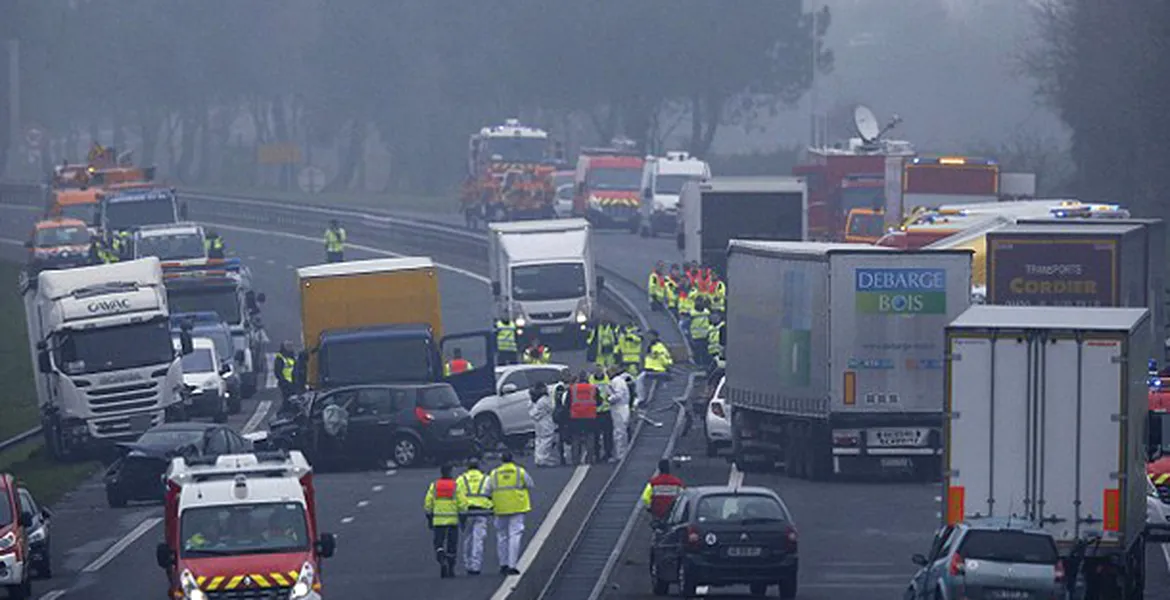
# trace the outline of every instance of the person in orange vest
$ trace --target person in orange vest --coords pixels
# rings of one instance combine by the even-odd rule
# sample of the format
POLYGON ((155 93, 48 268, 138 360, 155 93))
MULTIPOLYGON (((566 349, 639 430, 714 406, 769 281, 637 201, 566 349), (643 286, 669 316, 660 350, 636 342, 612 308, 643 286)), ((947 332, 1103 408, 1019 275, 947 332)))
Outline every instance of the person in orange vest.
POLYGON ((465 522, 469 508, 466 492, 458 485, 452 475, 452 467, 448 464, 443 464, 440 468, 440 478, 431 483, 424 500, 424 506, 428 527, 433 533, 433 544, 436 558, 440 565, 440 578, 454 577, 454 569, 457 555, 459 527, 465 522))
POLYGON ((643 492, 642 501, 651 515, 654 521, 660 521, 666 518, 675 499, 681 492, 685 486, 684 481, 670 473, 670 460, 663 459, 658 462, 658 473, 650 479, 643 492))
POLYGON ((444 370, 444 375, 448 376, 465 372, 474 368, 471 362, 462 357, 462 353, 460 348, 454 348, 451 360, 446 363, 444 370))
POLYGON ((583 458, 588 463, 594 462, 597 450, 594 430, 596 426, 597 416, 597 410, 600 400, 596 386, 590 382, 589 376, 585 371, 581 371, 578 375, 575 382, 569 387, 569 406, 570 428, 572 440, 571 458, 572 464, 580 464, 583 458))

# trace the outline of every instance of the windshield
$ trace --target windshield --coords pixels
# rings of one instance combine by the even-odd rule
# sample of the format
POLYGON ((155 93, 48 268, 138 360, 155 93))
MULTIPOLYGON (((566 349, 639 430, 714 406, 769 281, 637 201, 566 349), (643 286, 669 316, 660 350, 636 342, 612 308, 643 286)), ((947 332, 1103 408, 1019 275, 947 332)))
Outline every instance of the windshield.
POLYGON ((211 350, 206 348, 195 348, 193 352, 182 357, 182 366, 184 373, 203 373, 215 371, 211 350))
POLYGON ((877 238, 885 234, 885 224, 883 214, 863 213, 852 213, 849 219, 848 235, 877 238))
POLYGON ((156 256, 162 261, 170 260, 200 259, 205 257, 203 238, 197 234, 189 233, 182 234, 156 235, 138 238, 136 242, 136 253, 137 257, 156 256))
POLYGON ((587 178, 589 188, 595 190, 632 191, 639 191, 642 180, 642 172, 640 168, 594 168, 589 171, 587 178))
POLYGON ((331 386, 371 383, 412 383, 432 381, 431 350, 426 340, 415 338, 400 339, 381 339, 330 341, 322 353, 321 371, 324 383, 331 386))
POLYGON ((95 211, 97 207, 96 203, 80 203, 78 204, 66 204, 59 207, 59 213, 61 217, 81 220, 86 223, 93 223, 95 211))
POLYGON ((226 361, 230 357, 234 357, 234 348, 230 333, 226 328, 201 328, 197 327, 191 332, 194 337, 205 337, 212 341, 216 351, 222 361, 226 361))
POLYGON ((782 506, 774 498, 763 495, 747 495, 719 494, 701 498, 696 509, 697 520, 701 523, 736 522, 751 520, 778 521, 787 521, 788 518, 782 506))
POLYGON ((13 515, 7 494, 8 492, 7 488, 0 486, 0 528, 13 524, 13 515))
POLYGON ((586 293, 585 268, 583 263, 559 263, 551 264, 522 266, 512 267, 512 277, 513 299, 517 301, 529 301, 570 299, 584 297, 586 293))
POLYGON ((841 210, 847 211, 854 209, 873 209, 876 207, 884 207, 885 203, 884 193, 884 189, 880 187, 853 187, 851 188, 842 188, 841 193, 841 210))
POLYGON ((113 202, 106 202, 104 211, 107 228, 117 230, 129 229, 146 225, 167 224, 176 222, 173 196, 168 195, 144 200, 113 202))
POLYGON ((188 508, 182 513, 181 522, 182 556, 188 557, 225 556, 265 553, 286 553, 304 551, 308 548, 307 523, 303 507, 299 503, 286 502, 188 508))
POLYGON ((423 388, 417 402, 420 408, 432 410, 453 409, 461 407, 458 396, 452 387, 446 385, 423 388))
POLYGON ((172 431, 165 430, 161 431, 149 431, 142 434, 136 443, 146 446, 174 448, 200 443, 204 435, 202 431, 195 430, 189 431, 172 431))
POLYGON ((1047 535, 1014 531, 988 531, 975 530, 967 532, 957 553, 967 560, 971 559, 1010 563, 1055 564, 1058 557, 1056 548, 1052 538, 1047 535))
POLYGON ((150 322, 95 329, 67 331, 60 336, 55 352, 57 365, 66 375, 76 375, 96 373, 168 363, 173 360, 174 356, 169 324, 165 319, 150 322))
POLYGON ((36 232, 35 246, 42 248, 66 246, 88 245, 90 241, 90 234, 87 227, 80 226, 60 226, 41 229, 36 232))
POLYGON ((484 155, 486 159, 496 162, 515 163, 536 163, 544 161, 547 156, 548 140, 538 138, 512 138, 488 138, 484 140, 484 155))
POLYGON ((699 181, 699 176, 677 174, 675 175, 658 175, 655 179, 654 183, 655 187, 654 192, 657 194, 665 194, 676 195, 681 194, 682 187, 689 181, 699 181))
POLYGON ((235 289, 231 287, 210 287, 205 289, 200 288, 192 289, 168 289, 168 303, 172 313, 215 312, 224 323, 233 324, 241 323, 241 316, 240 303, 235 289))

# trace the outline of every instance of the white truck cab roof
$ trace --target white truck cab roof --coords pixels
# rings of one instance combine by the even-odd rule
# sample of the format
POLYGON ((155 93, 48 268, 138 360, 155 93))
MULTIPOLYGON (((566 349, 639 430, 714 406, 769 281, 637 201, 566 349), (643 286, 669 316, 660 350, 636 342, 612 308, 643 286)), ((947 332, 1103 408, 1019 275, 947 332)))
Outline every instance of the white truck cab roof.
POLYGON ((301 451, 279 452, 261 452, 188 459, 177 457, 173 459, 166 475, 167 482, 181 487, 179 510, 198 506, 231 505, 276 502, 307 502, 301 479, 313 471, 301 451))
POLYGON ((167 236, 188 235, 202 236, 204 232, 202 226, 194 223, 177 223, 173 224, 160 224, 141 226, 134 232, 136 237, 143 238, 167 236))

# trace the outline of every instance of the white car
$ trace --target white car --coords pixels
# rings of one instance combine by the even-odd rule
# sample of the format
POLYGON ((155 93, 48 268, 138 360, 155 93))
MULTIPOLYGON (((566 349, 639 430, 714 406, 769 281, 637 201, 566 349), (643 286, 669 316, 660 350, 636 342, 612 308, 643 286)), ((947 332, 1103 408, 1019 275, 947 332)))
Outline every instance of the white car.
POLYGON ((197 337, 192 340, 192 353, 182 356, 183 382, 187 387, 190 397, 188 411, 195 415, 210 416, 218 423, 227 422, 230 401, 227 378, 231 375, 231 365, 220 359, 213 340, 205 337, 197 337))
POLYGON ((559 218, 567 218, 571 216, 573 207, 574 185, 570 183, 559 186, 555 193, 553 206, 555 214, 559 218))
POLYGON ((720 448, 730 447, 732 440, 729 412, 730 407, 726 404, 726 394, 725 389, 726 377, 722 377, 719 382, 712 397, 708 403, 705 418, 705 431, 707 446, 707 456, 712 457, 717 455, 720 448))
POLYGON ((561 379, 564 373, 569 372, 569 366, 558 364, 538 365, 510 365, 496 367, 497 394, 479 399, 470 412, 476 427, 476 436, 484 448, 494 448, 507 437, 534 434, 534 424, 528 413, 531 402, 527 389, 537 382, 551 384, 561 379))
POLYGON ((1163 524, 1170 526, 1170 505, 1163 501, 1156 486, 1151 479, 1151 477, 1147 476, 1147 522, 1152 524, 1156 523, 1163 524))

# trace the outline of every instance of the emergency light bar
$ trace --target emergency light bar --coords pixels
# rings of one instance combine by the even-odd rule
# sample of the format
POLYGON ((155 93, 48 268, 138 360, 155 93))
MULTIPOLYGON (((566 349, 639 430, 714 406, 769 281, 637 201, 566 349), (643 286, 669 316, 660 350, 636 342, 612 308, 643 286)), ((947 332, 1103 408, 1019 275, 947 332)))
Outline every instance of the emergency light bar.
POLYGON ((233 257, 226 259, 206 259, 190 264, 161 262, 164 277, 173 277, 224 276, 239 273, 242 267, 241 259, 233 257))
POLYGON ((238 481, 239 476, 268 477, 284 477, 291 476, 300 477, 311 472, 312 468, 300 451, 275 450, 251 453, 190 458, 177 457, 173 459, 167 477, 180 482, 195 482, 215 480, 227 480, 238 481))
POLYGON ((910 164, 920 166, 936 165, 943 166, 961 166, 965 165, 978 166, 996 166, 997 162, 993 160, 980 158, 944 156, 931 158, 917 157, 911 159, 910 164))
POLYGON ((599 148, 581 148, 578 155, 587 156, 623 156, 642 157, 641 153, 633 149, 599 148))

